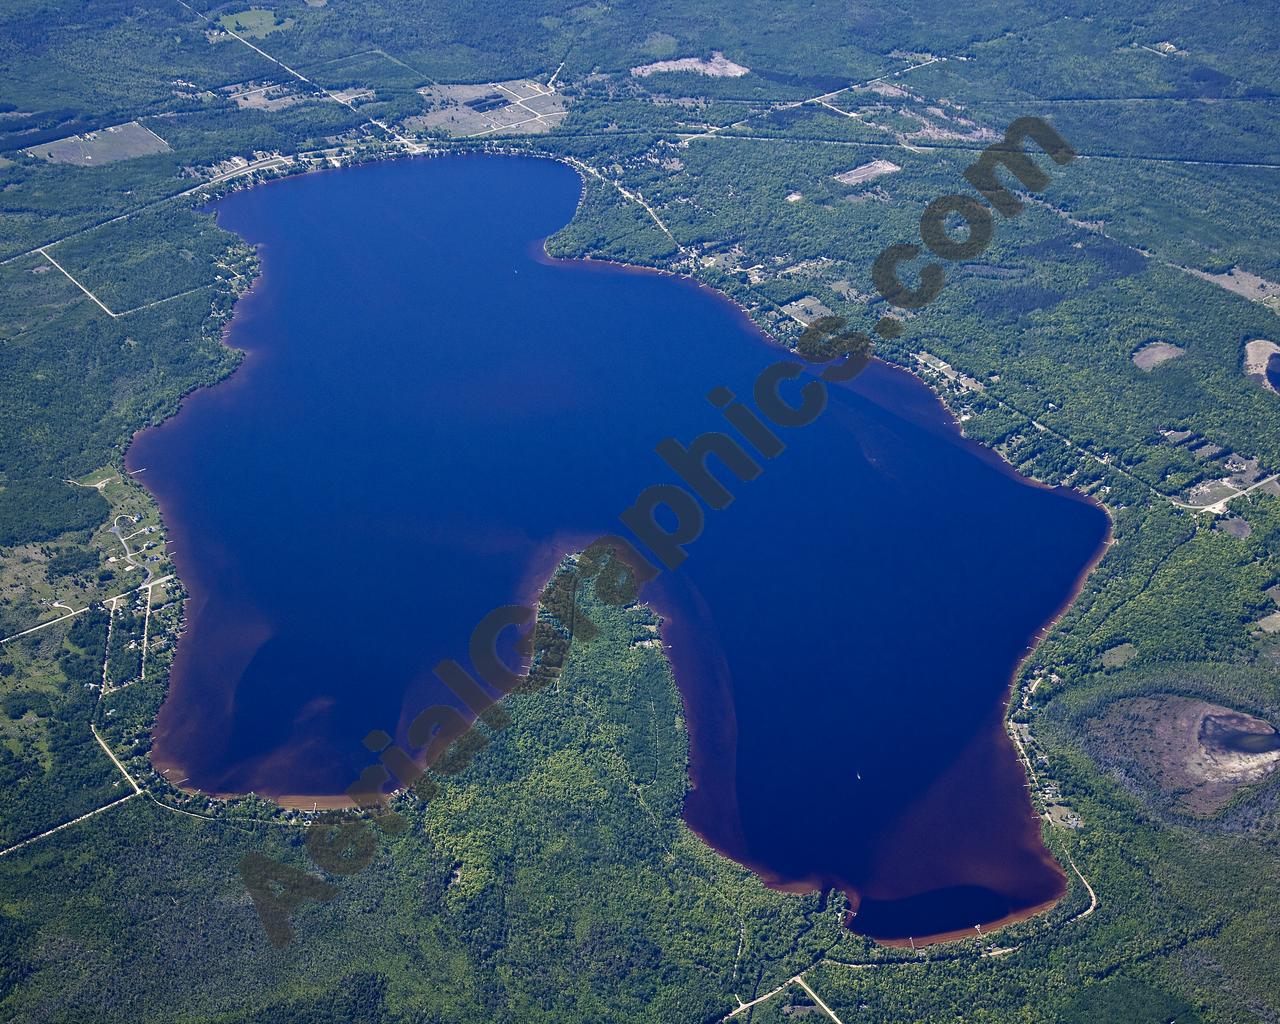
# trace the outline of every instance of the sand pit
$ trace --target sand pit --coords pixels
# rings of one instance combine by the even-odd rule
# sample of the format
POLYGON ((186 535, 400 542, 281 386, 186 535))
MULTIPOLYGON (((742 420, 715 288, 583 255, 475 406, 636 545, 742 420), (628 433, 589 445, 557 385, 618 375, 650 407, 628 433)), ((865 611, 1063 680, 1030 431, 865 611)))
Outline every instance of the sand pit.
POLYGON ((1265 339, 1255 339, 1246 343, 1243 370, 1246 375, 1257 380, 1262 386, 1273 393, 1277 390, 1268 379, 1267 370, 1270 360, 1275 356, 1280 354, 1280 345, 1265 339))
POLYGON ((1180 346, 1161 341, 1152 341, 1145 344, 1133 353, 1131 358, 1134 365, 1144 372, 1151 372, 1155 367, 1184 355, 1186 350, 1180 346))
POLYGON ((851 185, 861 184, 879 177, 899 171, 901 167, 887 160, 877 159, 832 177, 842 184, 851 185))
POLYGON ((720 51, 714 51, 710 59, 692 57, 661 61, 630 68, 630 74, 635 77, 647 77, 654 74, 666 72, 690 72, 713 77, 741 77, 749 73, 750 69, 729 60, 720 51))

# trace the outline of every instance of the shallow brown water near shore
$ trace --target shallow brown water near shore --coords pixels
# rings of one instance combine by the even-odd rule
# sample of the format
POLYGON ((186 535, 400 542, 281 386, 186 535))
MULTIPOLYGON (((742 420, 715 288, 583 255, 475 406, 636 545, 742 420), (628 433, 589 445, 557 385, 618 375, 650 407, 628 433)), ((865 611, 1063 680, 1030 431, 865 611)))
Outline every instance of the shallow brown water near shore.
MULTIPOLYGON (((218 205, 221 223, 264 246, 264 278, 238 308, 230 340, 250 353, 231 380, 190 398, 176 418, 138 437, 128 459, 163 507, 179 570, 192 595, 171 688, 156 729, 156 764, 178 768, 206 793, 256 792, 306 802, 344 790, 371 758, 359 741, 372 728, 395 730, 428 704, 450 699, 429 671, 443 657, 463 658, 472 627, 491 608, 521 599, 533 575, 574 538, 618 531, 616 517, 647 484, 674 479, 652 447, 725 426, 704 396, 717 385, 749 397, 759 370, 782 357, 732 304, 680 278, 532 259, 529 246, 571 217, 580 185, 570 170, 547 161, 475 157, 379 165, 294 179, 234 195, 218 205)), ((944 934, 1019 916, 1060 896, 1064 876, 1044 848, 1002 715, 1010 677, 1036 636, 1067 602, 1107 536, 1106 515, 1077 495, 1032 485, 962 437, 930 391, 911 376, 876 363, 849 388, 831 388, 828 408, 813 426, 784 432, 787 448, 749 485, 731 481, 737 501, 709 518, 685 565, 645 593, 660 610, 690 722, 692 783, 685 818, 710 843, 784 889, 839 888, 861 903, 853 927, 884 940, 944 934)))

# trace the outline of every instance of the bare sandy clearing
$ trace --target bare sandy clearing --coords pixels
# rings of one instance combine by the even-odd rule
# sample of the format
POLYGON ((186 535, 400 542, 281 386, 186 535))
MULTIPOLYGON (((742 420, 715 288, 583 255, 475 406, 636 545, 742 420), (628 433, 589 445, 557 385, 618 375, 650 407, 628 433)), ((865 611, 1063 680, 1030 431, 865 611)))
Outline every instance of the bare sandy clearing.
POLYGON ((1131 358, 1134 365, 1144 372, 1150 372, 1156 367, 1163 363, 1179 357, 1185 354, 1186 350, 1179 346, 1170 343, 1159 341, 1152 341, 1144 345, 1134 352, 1131 358))
POLYGON ((376 98, 375 90, 365 87, 351 87, 344 90, 334 90, 331 94, 338 102, 347 105, 370 101, 376 98))
POLYGON ((887 160, 877 159, 832 177, 837 181, 847 185, 857 185, 894 172, 901 170, 900 166, 887 160))
POLYGON ((1248 342, 1245 347, 1243 370, 1246 375, 1257 380, 1263 387, 1275 393, 1276 389, 1269 381, 1267 375, 1267 368, 1271 359, 1280 353, 1280 345, 1266 339, 1256 339, 1248 342))
POLYGON ((1264 305, 1280 314, 1280 285, 1239 268, 1233 268, 1226 273, 1214 274, 1186 267, 1182 268, 1192 275, 1215 284, 1227 290, 1264 305))
POLYGON ((749 73, 750 69, 727 59, 722 52, 714 51, 710 60, 692 57, 661 61, 630 68, 630 74, 635 77, 647 77, 656 73, 671 72, 690 72, 713 77, 741 77, 749 73))

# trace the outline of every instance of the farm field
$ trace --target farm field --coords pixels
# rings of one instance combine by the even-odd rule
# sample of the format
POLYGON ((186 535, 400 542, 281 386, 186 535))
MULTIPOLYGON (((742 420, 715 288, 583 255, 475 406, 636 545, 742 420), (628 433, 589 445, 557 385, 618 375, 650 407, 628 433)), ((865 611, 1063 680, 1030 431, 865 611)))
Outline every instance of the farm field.
POLYGON ((26 151, 32 156, 53 162, 83 166, 98 165, 171 151, 169 145, 151 130, 132 120, 127 123, 33 147, 26 151))

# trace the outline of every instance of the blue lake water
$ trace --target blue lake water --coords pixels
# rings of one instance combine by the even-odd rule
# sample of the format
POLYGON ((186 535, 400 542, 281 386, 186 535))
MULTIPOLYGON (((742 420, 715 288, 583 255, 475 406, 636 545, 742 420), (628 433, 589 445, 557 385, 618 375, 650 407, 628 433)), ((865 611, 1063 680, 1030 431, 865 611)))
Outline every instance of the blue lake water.
MULTIPOLYGON (((648 484, 677 480, 652 448, 725 426, 705 395, 722 384, 748 399, 760 370, 783 357, 730 302, 684 279, 600 265, 546 261, 539 241, 572 218, 581 184, 572 170, 549 160, 478 156, 393 162, 296 178, 237 193, 217 204, 219 223, 261 246, 264 276, 237 308, 230 341, 249 355, 229 381, 189 397, 178 416, 137 438, 127 460, 162 504, 178 569, 192 593, 169 696, 156 727, 156 759, 208 793, 339 794, 371 760, 360 740, 443 697, 429 670, 442 658, 463 658, 473 626, 491 608, 520 600, 575 540, 619 530, 617 516, 648 484)), ((751 484, 727 478, 738 500, 709 519, 686 565, 653 588, 690 718, 693 783, 685 818, 714 845, 782 887, 839 886, 862 901, 854 928, 885 939, 931 935, 1007 918, 1060 896, 1064 877, 1043 847, 1001 711, 1011 675, 1034 636, 1066 602, 1107 535, 1106 515, 1080 497, 1028 484, 961 436, 928 390, 907 374, 876 364, 851 385, 831 388, 828 408, 812 426, 779 432, 789 447, 751 484)))

